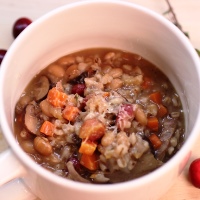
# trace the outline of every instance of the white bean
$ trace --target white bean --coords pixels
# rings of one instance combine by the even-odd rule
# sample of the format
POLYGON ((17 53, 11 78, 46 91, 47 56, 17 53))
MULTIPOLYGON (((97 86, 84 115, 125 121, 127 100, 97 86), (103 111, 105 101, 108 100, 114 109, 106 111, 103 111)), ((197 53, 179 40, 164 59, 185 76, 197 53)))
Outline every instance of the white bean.
POLYGON ((89 66, 87 63, 84 63, 82 62, 78 64, 78 70, 82 73, 88 70, 89 66))
POLYGON ((105 60, 109 60, 114 58, 115 54, 114 52, 110 52, 106 54, 104 58, 105 60))
POLYGON ((53 64, 48 67, 48 72, 56 77, 61 78, 64 76, 65 72, 66 71, 62 68, 64 67, 60 67, 62 66, 55 64, 53 64))
POLYGON ((134 68, 130 65, 124 64, 122 67, 125 71, 129 72, 134 68))
POLYGON ((52 147, 47 138, 43 137, 41 137, 37 136, 34 140, 33 144, 36 151, 45 156, 49 156, 53 151, 52 147))
POLYGON ((142 108, 137 108, 135 115, 136 120, 140 123, 140 124, 145 126, 147 123, 147 118, 142 108))
POLYGON ((110 72, 112 68, 110 65, 103 65, 101 69, 104 74, 106 74, 110 72))
POLYGON ((108 74, 106 74, 102 77, 101 82, 104 84, 112 83, 111 82, 113 79, 113 77, 108 74))
POLYGON ((122 76, 123 72, 124 71, 120 68, 113 68, 109 71, 109 75, 110 75, 114 78, 118 78, 122 76))
POLYGON ((78 69, 78 65, 74 65, 76 64, 69 66, 66 71, 65 76, 66 74, 66 78, 70 80, 75 78, 81 74, 81 73, 78 69))
POLYGON ((118 88, 122 87, 123 83, 124 82, 120 79, 118 78, 114 78, 116 79, 113 79, 109 85, 110 88, 114 90, 114 89, 118 89, 118 88))
POLYGON ((75 63, 75 58, 71 56, 65 56, 57 60, 57 62, 58 64, 67 66, 71 65, 75 63))
POLYGON ((170 143, 172 147, 176 147, 178 143, 177 139, 175 138, 177 137, 173 137, 170 139, 170 143))

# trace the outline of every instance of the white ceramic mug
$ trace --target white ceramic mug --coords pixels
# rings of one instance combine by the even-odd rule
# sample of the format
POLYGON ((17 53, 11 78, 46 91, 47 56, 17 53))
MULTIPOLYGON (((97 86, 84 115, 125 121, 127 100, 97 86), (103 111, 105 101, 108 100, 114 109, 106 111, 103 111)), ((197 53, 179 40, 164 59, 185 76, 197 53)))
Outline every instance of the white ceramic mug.
POLYGON ((37 196, 43 200, 87 200, 91 199, 100 200, 104 199, 117 200, 125 199, 128 200, 154 200, 160 198, 172 185, 180 174, 189 158, 191 149, 199 133, 200 127, 200 65, 198 56, 187 38, 171 23, 158 14, 129 2, 108 0, 94 0, 73 3, 57 9, 40 18, 28 27, 16 40, 10 48, 1 66, 0 81, 0 116, 2 131, 10 147, 10 149, 2 154, 0 158, 0 182, 3 184, 15 178, 21 178, 27 187, 37 196), (16 141, 13 131, 14 107, 22 92, 33 76, 50 63, 59 57, 75 51, 94 47, 102 47, 115 48, 128 51, 139 54, 156 65, 168 76, 178 92, 182 100, 185 114, 186 132, 186 139, 185 143, 176 155, 160 168, 149 174, 134 180, 122 183, 106 185, 99 185, 82 183, 76 182, 59 177, 37 165, 20 147, 16 141))

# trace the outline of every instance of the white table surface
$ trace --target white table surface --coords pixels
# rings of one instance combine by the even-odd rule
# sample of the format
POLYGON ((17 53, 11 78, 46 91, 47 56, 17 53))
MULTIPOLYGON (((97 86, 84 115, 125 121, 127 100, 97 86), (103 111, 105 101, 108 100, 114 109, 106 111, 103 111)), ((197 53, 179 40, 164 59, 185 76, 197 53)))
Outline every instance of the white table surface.
MULTIPOLYGON (((73 2, 76 0, 0 0, 0 49, 8 49, 13 42, 12 31, 12 26, 16 19, 22 17, 26 17, 30 18, 34 20, 49 11, 57 7, 64 5, 69 2, 73 2)), ((178 19, 184 30, 189 33, 191 42, 194 47, 200 49, 200 0, 171 0, 171 3, 176 13, 178 19)), ((185 169, 178 179, 174 185, 160 200, 195 200, 200 199, 200 189, 195 188, 190 182, 188 178, 188 171, 189 165, 194 158, 200 157, 200 135, 198 140, 193 148, 192 155, 185 169)), ((129 1, 142 5, 162 14, 167 10, 167 5, 165 0, 129 0, 129 1)), ((4 143, 1 138, 1 133, 0 135, 0 151, 5 148, 4 143)))

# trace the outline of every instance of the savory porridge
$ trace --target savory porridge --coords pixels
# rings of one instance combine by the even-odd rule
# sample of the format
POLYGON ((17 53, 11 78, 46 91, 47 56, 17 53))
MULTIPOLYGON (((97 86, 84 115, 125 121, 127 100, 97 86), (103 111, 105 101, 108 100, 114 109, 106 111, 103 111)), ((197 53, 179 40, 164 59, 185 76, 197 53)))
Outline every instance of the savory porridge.
POLYGON ((18 142, 25 152, 31 156, 38 164, 58 175, 75 181, 97 183, 113 183, 127 181, 146 174, 158 168, 175 154, 180 148, 184 140, 184 130, 185 126, 182 105, 179 96, 167 77, 155 66, 140 56, 135 54, 114 49, 89 49, 64 56, 52 63, 33 78, 21 96, 16 106, 15 113, 15 131, 18 142))

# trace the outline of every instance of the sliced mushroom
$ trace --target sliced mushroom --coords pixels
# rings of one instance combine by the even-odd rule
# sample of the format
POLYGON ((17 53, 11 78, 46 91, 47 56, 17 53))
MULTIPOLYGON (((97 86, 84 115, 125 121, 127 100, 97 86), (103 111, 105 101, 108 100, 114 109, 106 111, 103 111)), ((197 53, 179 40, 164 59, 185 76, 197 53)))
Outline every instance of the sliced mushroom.
POLYGON ((165 120, 164 118, 164 122, 161 134, 160 135, 160 140, 162 141, 162 145, 161 146, 155 153, 156 158, 162 161, 165 157, 165 155, 169 146, 170 140, 172 138, 175 131, 176 130, 177 122, 176 120, 171 120, 166 118, 165 120))
POLYGON ((41 76, 36 84, 36 87, 34 91, 35 100, 37 101, 43 99, 47 94, 49 90, 50 84, 48 78, 45 76, 41 76))
POLYGON ((28 104, 26 108, 25 121, 25 125, 26 127, 31 133, 36 134, 38 130, 40 124, 39 120, 36 116, 36 110, 35 105, 31 103, 32 104, 28 104))

